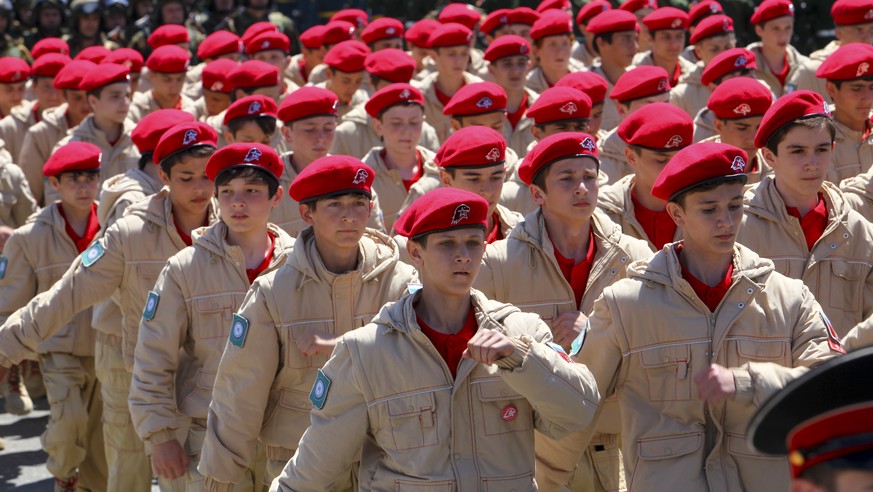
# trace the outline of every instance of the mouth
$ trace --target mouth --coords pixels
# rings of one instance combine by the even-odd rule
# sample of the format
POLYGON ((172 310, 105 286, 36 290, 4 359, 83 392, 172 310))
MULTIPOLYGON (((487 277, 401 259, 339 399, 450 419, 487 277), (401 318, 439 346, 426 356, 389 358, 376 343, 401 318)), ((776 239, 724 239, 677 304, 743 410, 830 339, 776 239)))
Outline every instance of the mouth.
POLYGON ((249 216, 244 214, 234 214, 230 217, 234 220, 240 221, 243 220, 247 219, 249 216))
POLYGON ((464 278, 468 278, 470 276, 470 272, 468 271, 457 271, 452 273, 455 276, 460 276, 464 278))
POLYGON ((726 234, 722 235, 719 235, 715 237, 721 241, 728 241, 732 240, 736 236, 733 234, 726 234))
POLYGON ((573 204, 574 207, 579 208, 588 208, 592 206, 592 202, 588 201, 578 201, 573 204))

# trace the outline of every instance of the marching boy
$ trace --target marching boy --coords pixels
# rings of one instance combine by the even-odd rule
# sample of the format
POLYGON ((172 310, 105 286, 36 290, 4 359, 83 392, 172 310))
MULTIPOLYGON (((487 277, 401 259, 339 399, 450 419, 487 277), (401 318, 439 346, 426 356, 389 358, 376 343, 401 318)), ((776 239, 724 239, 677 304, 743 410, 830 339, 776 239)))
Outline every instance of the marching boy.
POLYGON ((484 252, 488 204, 483 198, 463 190, 440 188, 417 199, 394 226, 408 240, 407 250, 421 276, 423 288, 384 307, 369 325, 345 334, 325 366, 319 370, 309 396, 314 408, 310 426, 302 437, 297 451, 271 490, 324 491, 361 455, 360 490, 410 489, 435 486, 448 490, 477 490, 487 484, 501 490, 535 490, 533 435, 535 429, 558 438, 587 424, 600 397, 585 366, 568 363, 562 350, 552 343, 549 328, 537 316, 488 299, 472 288, 484 252))
MULTIPOLYGON (((206 480, 206 490, 230 490, 240 480, 258 441, 265 445, 268 459, 265 483, 270 484, 293 455, 301 436, 310 423, 311 404, 306 397, 316 378, 317 370, 326 363, 336 343, 344 333, 367 324, 385 303, 395 301, 405 294, 410 282, 418 282, 413 267, 399 261, 398 247, 389 237, 366 227, 371 209, 371 189, 376 173, 359 160, 348 156, 328 156, 313 162, 297 176, 290 188, 291 197, 300 204, 300 214, 308 227, 299 235, 293 252, 283 267, 255 282, 234 319, 250 329, 239 334, 232 333, 218 368, 200 469, 206 480)), ((334 486, 336 490, 353 490, 351 470, 343 470, 334 486)))

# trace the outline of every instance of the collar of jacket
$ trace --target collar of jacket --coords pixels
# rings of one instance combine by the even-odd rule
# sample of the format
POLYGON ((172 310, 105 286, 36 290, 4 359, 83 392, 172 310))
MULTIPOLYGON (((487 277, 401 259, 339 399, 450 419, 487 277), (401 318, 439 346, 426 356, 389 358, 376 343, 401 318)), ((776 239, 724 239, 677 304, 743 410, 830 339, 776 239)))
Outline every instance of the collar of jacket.
POLYGON ((124 121, 121 135, 118 141, 115 145, 111 145, 105 133, 96 127, 93 114, 89 114, 73 131, 73 139, 94 143, 102 148, 112 147, 116 149, 124 150, 133 145, 130 139, 130 135, 136 124, 127 119, 124 121))
MULTIPOLYGON (((417 291, 412 294, 407 294, 397 301, 385 305, 373 320, 373 322, 383 325, 390 331, 395 331, 403 333, 410 333, 414 330, 420 330, 414 306, 420 298, 421 292, 417 291)), ((502 322, 506 317, 515 312, 521 312, 515 306, 487 299, 482 293, 475 289, 471 289, 471 298, 478 326, 503 332, 504 330, 502 322)))
MULTIPOLYGON (((773 176, 767 176, 754 188, 746 192, 745 198, 746 204, 745 211, 749 214, 754 214, 762 219, 787 225, 790 221, 790 216, 787 211, 785 203, 778 191, 773 176)), ((828 225, 825 231, 826 235, 837 225, 842 223, 844 227, 850 209, 845 201, 841 191, 832 183, 824 181, 820 189, 828 209, 828 225)))
POLYGON ((41 121, 44 122, 48 126, 54 127, 63 131, 69 130, 68 129, 66 114, 69 105, 65 102, 61 104, 61 105, 47 109, 43 112, 41 121))
POLYGON ((362 125, 372 125, 371 119, 367 113, 364 104, 359 104, 352 108, 347 114, 343 116, 342 123, 351 122, 362 125))
MULTIPOLYGON (((397 244, 388 236, 376 230, 366 228, 364 234, 358 244, 359 250, 359 265, 357 270, 361 276, 361 282, 377 281, 380 275, 399 261, 399 250, 397 244)), ((315 246, 315 235, 312 227, 308 226, 299 233, 296 240, 296 246, 290 254, 288 265, 302 272, 298 290, 308 281, 323 282, 329 281, 335 275, 327 271, 320 259, 312 256, 317 254, 315 246)))
POLYGON ((33 109, 36 103, 33 101, 28 101, 26 100, 11 109, 10 114, 13 118, 18 120, 31 126, 37 123, 33 117, 33 109))
POLYGON ((853 192, 870 200, 873 200, 873 188, 871 188, 871 171, 866 172, 843 180, 840 186, 842 190, 853 192))
POLYGON ((623 177, 614 183, 601 189, 598 199, 598 206, 606 212, 613 213, 627 217, 633 217, 633 203, 630 196, 630 192, 635 180, 634 175, 629 175, 623 177))
MULTIPOLYGON (((388 168, 381 154, 385 147, 377 146, 369 151, 362 161, 374 168, 378 175, 387 174, 391 174, 396 175, 399 181, 399 172, 388 168)), ((417 144, 416 150, 421 153, 423 160, 423 169, 422 176, 429 175, 439 179, 439 169, 435 162, 435 153, 417 144)))
MULTIPOLYGON (((218 256, 230 261, 234 250, 239 251, 242 258, 241 248, 228 244, 226 239, 228 230, 226 225, 223 221, 219 220, 207 226, 195 229, 191 233, 193 247, 201 247, 214 256, 218 256)), ((271 270, 284 264, 286 258, 294 248, 295 240, 272 223, 268 223, 267 227, 269 232, 276 236, 272 259, 267 271, 271 270)))
POLYGON ((283 188, 285 195, 289 198, 288 194, 290 185, 297 176, 297 172, 291 164, 293 157, 293 151, 289 151, 280 156, 284 165, 284 170, 282 175, 280 178, 280 184, 283 188))
POLYGON ((105 224, 109 214, 113 209, 118 200, 128 193, 133 192, 141 193, 145 196, 150 196, 160 191, 163 186, 161 182, 156 180, 143 171, 137 168, 133 168, 122 174, 111 177, 104 182, 100 194, 100 201, 98 207, 98 218, 101 224, 105 224))
MULTIPOLYGON (((176 232, 174 227, 170 227, 175 223, 172 214, 172 205, 169 188, 165 187, 163 189, 141 201, 130 205, 125 212, 126 215, 138 215, 150 228, 159 227, 166 229, 176 242, 180 250, 186 246, 176 232)), ((214 200, 211 200, 207 211, 208 220, 209 224, 213 224, 219 219, 216 212, 217 208, 214 200)))
MULTIPOLYGON (((758 70, 761 71, 770 72, 766 67, 766 62, 763 62, 762 44, 759 40, 748 45, 747 49, 753 51, 760 63, 758 65, 758 70)), ((798 65, 800 54, 793 45, 789 44, 786 49, 788 56, 788 61, 790 68, 789 70, 792 70, 798 65)))
POLYGON ((45 207, 37 213, 31 216, 28 220, 28 222, 41 223, 55 228, 63 237, 67 237, 66 230, 66 221, 60 213, 60 201, 55 201, 50 205, 45 207))

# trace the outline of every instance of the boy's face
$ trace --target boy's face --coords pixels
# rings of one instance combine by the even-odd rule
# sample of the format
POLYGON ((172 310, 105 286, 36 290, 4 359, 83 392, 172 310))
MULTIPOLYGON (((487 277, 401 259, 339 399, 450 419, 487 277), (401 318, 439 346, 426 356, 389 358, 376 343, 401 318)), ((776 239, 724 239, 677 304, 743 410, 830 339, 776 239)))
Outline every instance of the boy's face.
POLYGON ((845 115, 849 121, 867 121, 873 106, 873 81, 857 80, 852 80, 848 81, 844 81, 838 89, 835 83, 829 82, 826 83, 826 91, 835 104, 837 113, 841 116, 845 115))
POLYGON ((333 249, 346 250, 358 247, 359 242, 363 235, 372 209, 371 201, 365 195, 357 194, 348 194, 339 196, 318 200, 314 209, 308 205, 299 205, 299 211, 304 222, 314 227, 318 249, 333 249))
POLYGON ((455 168, 453 177, 451 173, 444 169, 440 169, 440 179, 443 186, 461 189, 477 194, 489 203, 489 214, 494 212, 499 201, 506 172, 503 163, 492 166, 477 168, 455 168))
POLYGON ((590 120, 580 119, 582 120, 568 120, 555 122, 546 124, 539 127, 532 127, 532 131, 535 138, 538 141, 549 136, 559 133, 570 132, 589 132, 590 120))
POLYGON ((452 47, 444 47, 433 49, 428 52, 436 64, 437 70, 440 74, 444 74, 457 76, 461 76, 468 66, 470 55, 470 46, 454 46, 452 47))
POLYGON ((403 47, 402 39, 398 37, 388 38, 379 40, 372 43, 371 48, 372 52, 376 52, 385 49, 402 49, 403 47))
POLYGON ((228 130, 224 131, 225 140, 230 144, 239 142, 246 143, 260 143, 268 145, 272 142, 273 135, 265 133, 255 121, 247 121, 234 133, 232 133, 228 130))
POLYGON ((269 196, 269 188, 266 183, 256 182, 243 177, 237 177, 226 183, 216 187, 215 193, 218 200, 221 219, 227 226, 230 231, 237 234, 254 233, 266 228, 272 209, 278 205, 283 190, 280 186, 273 198, 269 196))
POLYGON ((44 8, 40 11, 39 20, 39 26, 43 31, 50 32, 60 29, 62 20, 61 10, 53 7, 51 8, 44 8))
POLYGON ((454 130, 456 130, 473 126, 482 126, 490 128, 502 134, 503 132, 505 115, 505 111, 497 111, 483 114, 467 116, 462 116, 462 124, 459 124, 457 119, 452 118, 452 126, 454 130))
POLYGON ((602 59, 607 59, 621 67, 627 67, 632 64, 633 58, 639 49, 639 35, 634 31, 622 31, 613 33, 612 38, 612 43, 608 43, 603 39, 597 40, 602 59))
POLYGON ((694 246, 695 251, 711 255, 731 254, 734 245, 743 214, 743 185, 739 183, 721 185, 711 190, 688 193, 684 199, 684 207, 674 202, 669 202, 666 209, 676 223, 683 231, 685 243, 694 246))
POLYGON ((791 38, 793 32, 794 20, 793 16, 783 16, 755 26, 755 31, 764 46, 770 49, 786 50, 791 38))
POLYGON ((643 98, 635 99, 627 103, 616 103, 616 109, 619 117, 623 120, 639 109, 647 105, 658 102, 669 102, 670 92, 663 92, 665 93, 658 94, 643 98))
POLYGON ((205 214, 209 206, 214 187, 212 182, 206 174, 206 164, 209 157, 190 157, 177 164, 172 168, 169 177, 163 170, 159 170, 159 175, 163 184, 169 187, 171 202, 174 210, 178 210, 193 215, 205 214))
POLYGON ((336 94, 341 103, 349 103, 352 99, 355 93, 361 86, 367 74, 363 71, 359 72, 349 73, 327 69, 328 88, 336 94))
POLYGON ((62 92, 54 87, 52 78, 48 77, 38 77, 32 80, 34 81, 32 87, 38 102, 40 110, 58 106, 64 102, 64 97, 62 92))
POLYGON ((526 39, 529 43, 533 44, 533 41, 530 34, 532 26, 530 25, 518 23, 514 23, 509 25, 507 34, 512 34, 520 36, 526 39))
POLYGON ((795 127, 789 130, 777 147, 778 155, 774 155, 767 147, 762 149, 764 157, 773 169, 776 177, 776 185, 780 192, 789 194, 796 197, 808 197, 816 195, 827 176, 831 163, 833 148, 833 142, 827 128, 813 129, 801 127, 795 127))
POLYGON ((295 155, 301 157, 306 161, 310 162, 327 155, 334 141, 337 118, 333 116, 319 116, 296 121, 282 127, 282 133, 295 155))
POLYGON ((209 116, 213 116, 218 114, 227 109, 231 103, 229 94, 204 89, 203 94, 205 105, 209 116))
POLYGON ((548 217, 553 217, 567 223, 579 224, 589 220, 596 208, 599 190, 597 164, 593 159, 585 157, 578 157, 557 161, 543 171, 544 177, 545 191, 535 184, 530 185, 531 196, 548 217))
POLYGON ((873 23, 867 23, 863 24, 853 25, 836 26, 835 30, 836 38, 840 40, 841 44, 856 43, 873 44, 873 23))
POLYGON ((374 128, 377 134, 382 138, 384 147, 390 150, 407 154, 415 150, 421 136, 424 119, 423 107, 416 105, 396 105, 383 112, 381 118, 373 120, 374 128))
POLYGON ((93 113, 97 116, 109 120, 114 123, 122 124, 127 116, 131 102, 131 91, 129 82, 117 82, 104 87, 101 92, 99 98, 92 95, 88 96, 88 101, 93 113))
POLYGON ((306 61, 314 66, 321 63, 326 52, 323 46, 319 48, 315 48, 311 49, 301 46, 301 51, 306 61))
POLYGON ((701 40, 694 45, 694 51, 696 56, 703 61, 704 66, 707 66, 713 58, 722 52, 736 47, 736 36, 732 33, 725 34, 711 37, 701 40))
POLYGON ((496 83, 502 87, 506 92, 516 92, 524 89, 526 82, 526 77, 531 65, 529 58, 523 55, 506 57, 497 60, 493 63, 489 63, 488 70, 493 77, 496 83))
POLYGON ((568 35, 560 35, 558 36, 548 36, 541 39, 539 47, 533 46, 534 55, 538 57, 540 64, 545 68, 556 70, 566 70, 569 63, 572 47, 572 38, 568 35))
POLYGON ((480 228, 460 228, 447 231, 429 234, 425 239, 425 247, 410 240, 407 245, 411 260, 419 271, 424 288, 435 290, 446 296, 453 297, 468 295, 478 274, 485 249, 485 232, 480 228))
POLYGON ((258 52, 253 55, 253 60, 263 61, 274 66, 279 70, 280 76, 284 73, 290 61, 290 57, 284 52, 280 50, 267 50, 258 52))
POLYGON ((757 153, 757 149, 754 143, 754 138, 763 118, 761 115, 753 117, 731 120, 725 120, 715 119, 715 126, 716 131, 721 137, 722 143, 729 144, 740 148, 746 152, 750 159, 757 153))
POLYGON ((176 98, 180 97, 185 81, 185 73, 167 73, 151 72, 150 75, 153 86, 153 92, 167 98, 176 98))
POLYGON ((0 106, 4 106, 13 107, 21 104, 24 98, 26 89, 26 82, 19 82, 17 83, 0 83, 0 106))
POLYGON ((596 136, 599 131, 601 127, 604 109, 604 104, 603 102, 592 105, 591 115, 589 119, 589 129, 588 134, 596 136))
POLYGON ((665 29, 656 31, 652 35, 652 40, 651 47, 653 54, 662 59, 671 60, 677 60, 684 48, 686 31, 681 29, 665 29))
POLYGON ((57 191, 64 206, 81 211, 85 211, 90 210, 92 204, 96 198, 100 187, 99 172, 65 172, 49 178, 52 187, 57 191))
POLYGON ((635 172, 635 182, 634 187, 638 190, 644 190, 648 194, 661 171, 678 150, 669 152, 646 149, 641 149, 639 156, 632 148, 625 148, 625 156, 629 165, 635 172))
POLYGON ((88 102, 86 91, 74 90, 64 90, 64 96, 68 106, 68 113, 72 122, 79 122, 92 112, 88 102))

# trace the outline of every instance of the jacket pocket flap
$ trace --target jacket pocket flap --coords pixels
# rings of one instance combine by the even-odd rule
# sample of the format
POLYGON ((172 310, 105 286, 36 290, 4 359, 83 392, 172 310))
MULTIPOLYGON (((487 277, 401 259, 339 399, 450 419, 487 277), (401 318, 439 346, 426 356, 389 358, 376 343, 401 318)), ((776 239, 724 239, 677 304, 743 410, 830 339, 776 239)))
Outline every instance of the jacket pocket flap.
POLYGON ((502 381, 488 381, 478 382, 474 381, 473 383, 478 387, 479 396, 481 401, 488 401, 511 400, 523 398, 522 396, 505 383, 502 381))
POLYGON ((287 389, 283 389, 281 395, 281 405, 286 408, 300 410, 308 412, 311 410, 312 406, 307 393, 305 393, 287 389))
POLYGON ((836 276, 848 280, 857 280, 863 277, 865 270, 866 270, 865 265, 857 263, 851 263, 844 261, 831 261, 831 271, 836 276))
POLYGON ((700 433, 695 433, 655 438, 644 439, 638 442, 638 454, 641 459, 652 460, 668 459, 686 455, 695 451, 700 447, 702 436, 700 433))
POLYGON ((194 299, 194 305, 197 311, 203 313, 220 312, 228 309, 232 309, 233 305, 233 300, 232 296, 228 295, 226 296, 215 296, 203 297, 194 299))
POLYGON ((387 401, 388 416, 393 417, 400 417, 416 415, 425 411, 432 411, 434 408, 434 396, 431 391, 426 393, 396 397, 387 401))
POLYGON ((780 359, 784 356, 785 350, 785 342, 781 340, 743 340, 738 340, 738 352, 742 357, 754 359, 780 359))
POLYGON ((679 362, 689 362, 689 349, 687 345, 677 345, 673 346, 659 347, 641 351, 641 363, 643 367, 657 367, 677 364, 679 362))
POLYGON ((196 382, 196 386, 205 389, 213 390, 214 386, 214 382, 216 377, 217 372, 199 371, 197 377, 196 382))

